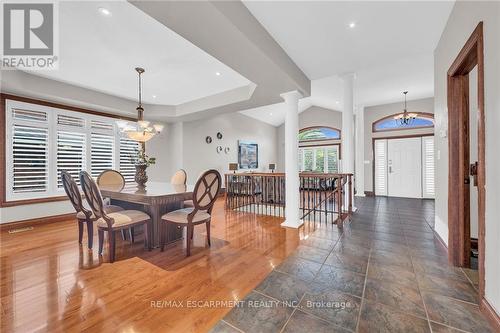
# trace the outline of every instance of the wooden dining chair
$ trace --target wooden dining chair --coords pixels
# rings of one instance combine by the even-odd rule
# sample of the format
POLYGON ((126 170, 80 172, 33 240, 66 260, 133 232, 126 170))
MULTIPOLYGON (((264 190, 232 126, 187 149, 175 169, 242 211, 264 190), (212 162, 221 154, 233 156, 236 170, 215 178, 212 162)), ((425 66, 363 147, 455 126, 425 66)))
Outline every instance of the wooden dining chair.
POLYGON ((190 252, 191 244, 194 233, 194 226, 203 223, 206 225, 208 246, 210 246, 210 230, 211 214, 213 206, 216 200, 221 187, 222 182, 220 173, 215 170, 208 170, 198 179, 193 192, 193 201, 194 207, 180 209, 163 215, 160 224, 160 235, 161 251, 164 251, 166 232, 169 223, 179 227, 186 227, 187 256, 190 256, 190 252))
MULTIPOLYGON (((76 212, 76 217, 78 222, 79 234, 79 244, 82 245, 84 222, 87 226, 88 242, 88 248, 92 250, 93 244, 93 223, 96 219, 96 217, 91 210, 85 207, 77 184, 71 175, 71 174, 64 170, 61 170, 61 178, 64 189, 68 197, 76 212)), ((120 206, 108 205, 103 207, 107 214, 123 210, 120 206)))
POLYGON ((123 210, 118 212, 110 213, 105 213, 103 201, 99 188, 90 175, 84 171, 80 171, 80 178, 83 190, 90 206, 97 219, 97 223, 99 243, 99 254, 102 255, 104 239, 104 232, 108 231, 109 251, 109 261, 114 263, 115 257, 115 232, 130 228, 136 226, 143 225, 144 227, 145 244, 150 251, 150 245, 148 237, 148 230, 151 219, 149 215, 141 211, 135 210, 123 210))
MULTIPOLYGON (((174 185, 186 185, 187 178, 187 174, 185 170, 181 169, 179 169, 179 170, 175 172, 171 179, 171 184, 174 185)), ((194 207, 194 205, 192 200, 185 200, 183 203, 183 208, 190 207, 194 207)))
POLYGON ((125 186, 125 179, 123 175, 119 172, 115 170, 105 170, 99 174, 98 178, 97 179, 97 185, 100 187, 107 187, 115 189, 119 191, 120 190, 125 186))

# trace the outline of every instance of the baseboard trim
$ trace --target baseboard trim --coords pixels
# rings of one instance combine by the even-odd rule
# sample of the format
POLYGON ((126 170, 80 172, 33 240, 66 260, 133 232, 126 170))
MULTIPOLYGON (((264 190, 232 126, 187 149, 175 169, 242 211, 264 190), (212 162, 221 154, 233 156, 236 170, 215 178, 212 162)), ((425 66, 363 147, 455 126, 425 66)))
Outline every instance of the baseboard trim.
POLYGON ((438 240, 441 245, 447 250, 448 250, 448 248, 446 244, 438 233, 433 229, 433 232, 435 236, 438 240))
POLYGON ((68 214, 64 214, 38 218, 30 219, 19 221, 0 224, 0 231, 8 230, 15 228, 21 228, 36 225, 52 223, 65 221, 72 220, 76 220, 75 213, 70 213, 68 214))
POLYGON ((485 315, 490 324, 496 332, 500 332, 500 317, 486 299, 483 297, 481 301, 480 308, 481 312, 485 315))
POLYGON ((365 192, 365 196, 371 197, 375 196, 374 192, 372 191, 365 191, 364 194, 365 192))

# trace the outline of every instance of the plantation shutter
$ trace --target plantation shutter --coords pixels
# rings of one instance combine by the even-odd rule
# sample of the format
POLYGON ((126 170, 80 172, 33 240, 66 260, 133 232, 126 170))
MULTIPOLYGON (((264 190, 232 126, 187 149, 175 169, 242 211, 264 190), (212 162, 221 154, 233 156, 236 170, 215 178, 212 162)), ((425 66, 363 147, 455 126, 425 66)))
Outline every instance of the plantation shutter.
MULTIPOLYGON (((12 178, 12 193, 39 192, 44 192, 48 190, 48 128, 29 125, 14 124, 12 127, 12 178)), ((22 115, 28 117, 37 116, 26 111, 22 115)), ((36 119, 28 119, 31 120, 44 120, 45 114, 39 113, 40 118, 36 119)), ((13 118, 16 119, 16 109, 13 113, 13 118)))
POLYGON ((327 156, 327 167, 326 172, 329 173, 337 173, 338 171, 338 146, 331 146, 333 147, 328 147, 326 148, 327 156))
POLYGON ((382 139, 380 140, 375 140, 374 159, 375 157, 375 195, 388 195, 387 182, 387 140, 382 139))
POLYGON ((135 175, 135 167, 131 161, 131 157, 136 155, 140 147, 139 143, 133 140, 128 139, 124 138, 120 138, 120 149, 119 154, 120 172, 124 177, 126 182, 133 182, 135 175))
POLYGON ((434 148, 434 139, 433 135, 428 137, 422 137, 422 143, 423 179, 423 185, 424 189, 423 194, 424 198, 434 198, 435 194, 435 171, 434 148))
POLYGON ((57 161, 58 179, 57 184, 59 189, 63 187, 60 174, 61 170, 64 170, 68 172, 79 185, 80 183, 79 176, 79 172, 85 168, 85 157, 86 153, 85 144, 86 136, 84 133, 65 131, 59 130, 57 133, 57 161))
POLYGON ((91 133, 91 173, 92 177, 96 177, 105 170, 114 169, 114 139, 113 135, 109 134, 91 133))

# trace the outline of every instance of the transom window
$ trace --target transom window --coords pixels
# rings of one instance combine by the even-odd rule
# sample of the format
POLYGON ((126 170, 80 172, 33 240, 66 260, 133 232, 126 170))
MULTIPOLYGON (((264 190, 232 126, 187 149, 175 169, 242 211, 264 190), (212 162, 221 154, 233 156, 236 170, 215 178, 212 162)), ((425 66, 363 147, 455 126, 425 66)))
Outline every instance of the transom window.
POLYGON ((340 140, 340 130, 331 127, 321 126, 316 127, 310 127, 300 130, 298 137, 300 142, 332 140, 340 140))
POLYGON ((414 113, 418 116, 408 125, 403 125, 395 119, 403 114, 401 113, 385 117, 376 121, 372 125, 372 131, 375 132, 385 131, 400 130, 412 129, 421 128, 430 128, 434 127, 434 121, 433 114, 429 113, 414 113))
POLYGON ((130 161, 130 155, 140 148, 137 142, 119 137, 115 123, 115 118, 94 115, 81 112, 72 111, 12 100, 6 100, 6 175, 6 197, 7 201, 42 198, 64 195, 60 174, 61 169, 68 171, 79 184, 78 174, 82 170, 86 170, 95 177, 107 169, 116 169, 123 173, 127 181, 133 181, 133 166, 130 161))

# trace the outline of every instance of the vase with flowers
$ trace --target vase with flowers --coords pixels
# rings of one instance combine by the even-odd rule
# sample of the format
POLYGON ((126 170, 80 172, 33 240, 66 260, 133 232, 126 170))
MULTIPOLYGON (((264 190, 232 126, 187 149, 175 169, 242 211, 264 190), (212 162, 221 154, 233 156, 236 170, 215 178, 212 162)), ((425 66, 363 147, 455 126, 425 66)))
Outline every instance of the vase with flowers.
POLYGON ((149 157, 142 148, 133 155, 131 155, 131 162, 135 167, 136 171, 135 176, 135 181, 138 185, 138 189, 143 189, 146 187, 146 183, 148 179, 147 175, 146 170, 149 166, 154 165, 156 161, 156 157, 149 157))

